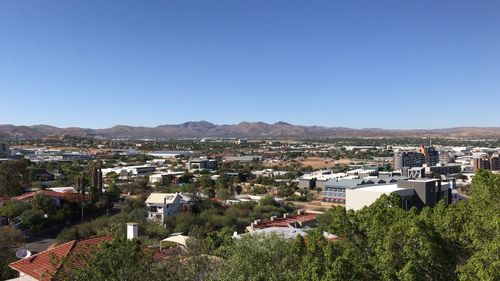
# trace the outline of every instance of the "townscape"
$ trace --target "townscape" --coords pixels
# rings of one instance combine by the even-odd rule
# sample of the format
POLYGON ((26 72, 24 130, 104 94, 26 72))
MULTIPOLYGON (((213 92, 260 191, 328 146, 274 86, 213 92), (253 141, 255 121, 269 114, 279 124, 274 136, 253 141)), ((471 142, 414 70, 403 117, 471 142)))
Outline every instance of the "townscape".
POLYGON ((414 0, 209 0, 1 0, 0 5, 0 280, 13 281, 500 281, 500 1, 414 0))
MULTIPOLYGON (((488 263, 488 255, 475 256, 479 250, 489 253, 473 239, 488 239, 466 235, 464 231, 487 231, 486 225, 476 230, 474 208, 485 207, 498 220, 498 173, 500 169, 498 141, 491 140, 399 138, 355 138, 310 140, 201 138, 162 140, 108 140, 63 136, 55 138, 13 140, 1 142, 0 186, 2 237, 2 277, 18 280, 88 280, 105 279, 110 266, 118 281, 148 273, 150 280, 254 280, 254 274, 269 274, 283 266, 282 275, 271 280, 285 280, 301 267, 307 267, 300 276, 305 280, 380 278, 384 273, 396 277, 413 275, 408 270, 424 269, 440 275, 439 280, 454 279, 469 271, 479 274, 496 274, 486 267, 478 267, 463 260, 488 263), (376 235, 381 231, 387 235, 395 235, 393 243, 402 243, 403 247, 425 247, 413 253, 401 252, 376 235), (375 261, 365 258, 357 247, 364 247, 375 252, 375 261), (92 246, 96 256, 80 257, 92 246), (372 268, 390 257, 388 267, 372 268), (355 267, 353 258, 372 269, 355 267), (439 256, 436 246, 452 256, 439 256), (99 246, 102 241, 111 241, 110 248, 99 246), (392 225, 388 229, 366 224, 373 224, 392 225), (52 254, 56 259, 55 265, 49 261, 52 254), (176 262, 175 270, 167 268, 176 262), (319 268, 308 267, 315 262, 319 268), (263 255, 272 260, 260 260, 263 255), (296 256, 290 265, 290 255, 296 256), (494 187, 484 185, 495 182, 494 187), (382 243, 374 247, 369 243, 382 243)), ((495 252, 490 252, 492 262, 497 259, 495 252)), ((488 240, 494 248, 499 240, 488 240)), ((490 236, 499 238, 492 228, 490 236)))

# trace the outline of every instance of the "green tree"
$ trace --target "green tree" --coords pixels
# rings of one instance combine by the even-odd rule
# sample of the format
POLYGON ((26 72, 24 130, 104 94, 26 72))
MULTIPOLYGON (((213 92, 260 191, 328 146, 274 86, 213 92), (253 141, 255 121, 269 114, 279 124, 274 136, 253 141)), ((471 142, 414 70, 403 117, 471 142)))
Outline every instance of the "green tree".
POLYGON ((25 192, 25 188, 29 187, 29 175, 28 166, 30 165, 30 161, 26 160, 17 160, 13 161, 6 161, 0 164, 0 194, 4 194, 10 196, 14 196, 19 195, 25 192))
POLYGON ((231 194, 228 189, 219 188, 216 190, 216 194, 217 198, 221 199, 222 200, 226 200, 230 198, 231 198, 231 194))
POLYGON ((114 280, 118 281, 131 280, 152 280, 154 276, 151 267, 153 260, 152 252, 145 251, 139 241, 135 240, 130 241, 125 239, 116 239, 111 242, 104 242, 96 253, 90 256, 84 255, 80 256, 85 266, 73 272, 72 276, 66 276, 67 280, 80 280, 84 281, 103 280, 114 280))
POLYGON ((6 202, 5 202, 4 206, 0 207, 0 216, 5 216, 9 218, 10 219, 14 218, 22 214, 22 213, 30 208, 30 206, 28 203, 21 201, 8 201, 6 202))
POLYGON ((293 280, 296 278, 298 263, 297 265, 298 258, 293 255, 290 242, 274 235, 266 236, 253 236, 245 236, 226 249, 224 267, 214 276, 213 280, 256 281, 293 280))
POLYGON ((45 195, 41 194, 36 194, 33 198, 31 202, 32 209, 41 211, 42 212, 49 215, 54 213, 55 212, 57 207, 55 205, 51 198, 45 195))
POLYGON ((35 234, 43 230, 47 219, 45 218, 44 217, 44 212, 40 210, 36 209, 29 209, 22 213, 21 218, 21 220, 23 228, 27 229, 30 233, 35 234))
POLYGON ((22 233, 18 230, 14 228, 10 227, 0 227, 0 279, 4 280, 16 277, 18 275, 17 271, 12 270, 8 266, 10 263, 16 261, 15 252, 16 248, 20 246, 24 241, 22 233))
POLYGON ((210 177, 209 175, 202 175, 202 176, 198 178, 198 183, 203 187, 207 188, 214 187, 214 183, 210 177))

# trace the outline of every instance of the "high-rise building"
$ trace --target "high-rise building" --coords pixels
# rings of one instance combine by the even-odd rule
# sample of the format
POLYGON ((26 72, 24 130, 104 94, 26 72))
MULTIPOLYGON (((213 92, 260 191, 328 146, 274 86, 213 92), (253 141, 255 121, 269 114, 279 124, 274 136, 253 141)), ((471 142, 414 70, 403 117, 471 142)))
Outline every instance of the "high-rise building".
POLYGON ((472 161, 473 170, 475 171, 479 169, 490 169, 490 160, 489 162, 488 158, 482 157, 476 157, 478 158, 474 158, 472 161))
POLYGON ((500 156, 496 155, 495 155, 490 158, 490 168, 492 171, 496 171, 500 170, 500 156))
POLYGON ((423 145, 422 144, 419 148, 419 152, 423 154, 424 155, 425 163, 426 164, 430 166, 435 166, 439 161, 439 152, 433 147, 426 147, 423 145))
POLYGON ((421 167, 425 164, 425 158, 424 154, 417 152, 401 152, 403 153, 396 154, 393 159, 393 169, 396 170, 401 170, 406 167, 406 168, 421 167))

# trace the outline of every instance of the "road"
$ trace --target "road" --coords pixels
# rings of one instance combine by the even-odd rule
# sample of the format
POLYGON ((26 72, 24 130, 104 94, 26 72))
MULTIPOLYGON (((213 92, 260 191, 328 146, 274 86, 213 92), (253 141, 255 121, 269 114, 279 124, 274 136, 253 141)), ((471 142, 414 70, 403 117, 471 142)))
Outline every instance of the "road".
POLYGON ((33 253, 33 254, 41 252, 46 250, 55 243, 56 239, 54 238, 40 238, 38 241, 35 237, 32 242, 25 244, 24 248, 27 249, 33 253))

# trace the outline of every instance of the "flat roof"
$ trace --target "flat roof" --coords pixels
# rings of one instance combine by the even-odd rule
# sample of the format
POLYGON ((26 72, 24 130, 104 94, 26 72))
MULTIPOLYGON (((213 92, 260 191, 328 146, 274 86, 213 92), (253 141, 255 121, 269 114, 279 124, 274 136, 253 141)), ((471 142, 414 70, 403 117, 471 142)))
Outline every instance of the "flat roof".
POLYGON ((422 178, 420 179, 408 179, 409 182, 424 182, 439 181, 439 179, 434 179, 422 178))
POLYGON ((351 190, 363 191, 380 192, 384 193, 388 192, 392 192, 405 190, 409 190, 412 188, 404 188, 398 187, 396 183, 392 184, 384 184, 370 185, 360 186, 355 188, 351 188, 351 190))
POLYGON ((146 203, 149 204, 168 204, 173 203, 176 197, 179 196, 178 193, 151 193, 149 197, 147 198, 146 203))

